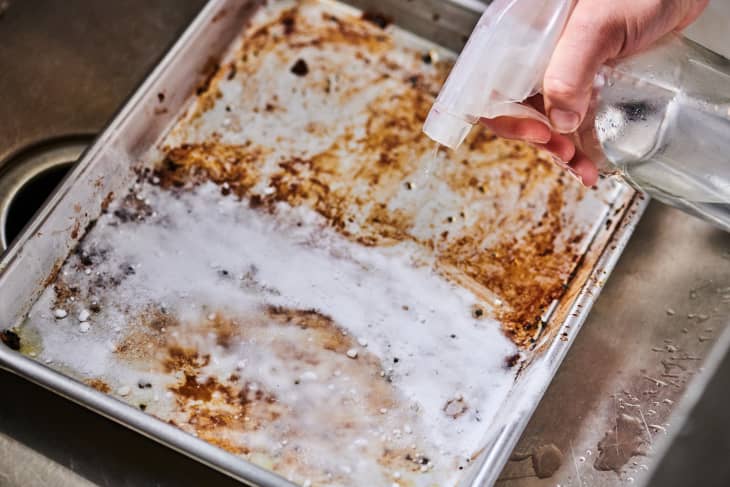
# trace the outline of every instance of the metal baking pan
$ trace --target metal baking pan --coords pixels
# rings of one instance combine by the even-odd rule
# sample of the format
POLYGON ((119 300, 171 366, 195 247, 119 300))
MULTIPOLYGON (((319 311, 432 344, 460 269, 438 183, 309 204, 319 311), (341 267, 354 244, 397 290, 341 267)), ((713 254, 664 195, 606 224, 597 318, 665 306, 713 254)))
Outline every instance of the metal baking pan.
POLYGON ((329 484, 334 485, 481 485, 493 483, 562 360, 646 205, 642 196, 608 179, 588 191, 553 167, 547 155, 476 131, 460 153, 433 149, 419 131, 423 117, 453 57, 481 13, 474 2, 393 1, 387 2, 251 2, 212 0, 76 166, 0 262, 0 321, 3 331, 1 366, 251 485, 329 484))

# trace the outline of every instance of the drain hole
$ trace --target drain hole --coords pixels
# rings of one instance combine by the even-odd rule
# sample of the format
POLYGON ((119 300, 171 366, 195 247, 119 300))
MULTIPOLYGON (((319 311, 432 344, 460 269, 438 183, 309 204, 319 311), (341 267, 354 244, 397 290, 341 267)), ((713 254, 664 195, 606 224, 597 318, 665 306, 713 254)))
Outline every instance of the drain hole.
POLYGON ((40 208, 56 187, 61 181, 72 165, 72 161, 51 167, 35 176, 19 189, 11 201, 8 209, 5 230, 7 242, 11 242, 22 230, 26 224, 40 208))

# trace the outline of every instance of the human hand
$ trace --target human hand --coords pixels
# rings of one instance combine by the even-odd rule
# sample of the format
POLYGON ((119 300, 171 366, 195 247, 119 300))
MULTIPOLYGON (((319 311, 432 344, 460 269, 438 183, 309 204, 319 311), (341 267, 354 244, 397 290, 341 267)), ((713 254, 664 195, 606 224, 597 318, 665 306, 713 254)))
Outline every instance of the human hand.
POLYGON ((553 130, 537 120, 505 117, 481 120, 493 131, 504 138, 524 140, 551 152, 588 187, 594 185, 598 178, 598 170, 595 163, 575 147, 571 138, 565 135, 576 131, 585 117, 592 97, 593 81, 600 67, 608 61, 626 56, 646 48, 669 32, 682 29, 694 21, 708 4, 710 0, 578 0, 549 63, 543 82, 542 93, 526 102, 546 114, 551 122, 553 130))

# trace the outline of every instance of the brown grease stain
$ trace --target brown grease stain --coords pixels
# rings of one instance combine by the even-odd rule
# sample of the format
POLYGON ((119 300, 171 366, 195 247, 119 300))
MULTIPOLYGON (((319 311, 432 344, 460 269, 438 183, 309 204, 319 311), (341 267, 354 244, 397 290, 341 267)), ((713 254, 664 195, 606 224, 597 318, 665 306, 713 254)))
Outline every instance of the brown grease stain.
MULTIPOLYGON (((119 356, 134 363, 135 359, 145 356, 144 370, 158 370, 177 380, 167 388, 174 396, 175 409, 160 418, 228 451, 245 456, 253 452, 270 453, 259 446, 249 445, 240 434, 264 428, 271 428, 284 417, 293 424, 297 423, 296 417, 308 412, 294 410, 280 402, 276 394, 247 378, 245 367, 223 377, 212 376, 206 369, 211 363, 211 355, 200 352, 196 345, 203 338, 212 338, 219 346, 232 347, 238 342, 258 336, 262 332, 269 336, 268 327, 294 327, 304 332, 312 340, 273 339, 267 348, 289 366, 294 376, 312 365, 337 362, 342 370, 360 384, 368 414, 379 416, 381 410, 394 408, 396 404, 395 392, 388 379, 380 375, 384 365, 373 355, 362 349, 356 361, 348 358, 345 352, 356 344, 332 318, 316 310, 268 306, 253 316, 233 317, 218 309, 213 319, 205 318, 193 323, 179 321, 174 315, 150 308, 129 323, 128 333, 116 351, 119 356), (178 339, 160 332, 172 326, 180 331, 178 339)), ((422 464, 406 459, 410 450, 384 449, 378 461, 389 468, 418 470, 422 464)), ((332 432, 356 429, 359 418, 347 413, 349 403, 342 403, 343 409, 330 418, 332 432)), ((277 461, 282 465, 300 465, 297 455, 284 451, 277 461)), ((287 429, 287 437, 291 440, 311 433, 287 429)), ((88 383, 103 392, 110 392, 101 381, 88 383)), ((303 382, 299 387, 307 387, 303 382)))
POLYGON ((96 378, 97 379, 91 379, 86 381, 86 384, 100 392, 107 394, 111 393, 111 388, 104 380, 96 378))
MULTIPOLYGON (((448 65, 428 76, 410 71, 387 56, 394 43, 388 34, 363 19, 326 16, 324 24, 311 25, 295 6, 271 22, 249 31, 236 61, 236 82, 245 83, 245 74, 255 72, 267 55, 285 56, 287 69, 300 57, 303 49, 314 46, 356 46, 361 54, 353 59, 365 68, 373 62, 382 74, 374 83, 382 85, 382 93, 366 108, 365 135, 358 137, 348 125, 326 150, 306 158, 293 153, 279 161, 277 170, 263 174, 270 150, 248 141, 238 145, 224 144, 214 137, 202 143, 167 148, 167 156, 156 172, 164 187, 187 188, 209 180, 221 185, 223 194, 233 194, 249 202, 250 207, 273 212, 277 202, 309 207, 323 216, 329 226, 347 238, 367 246, 388 246, 410 240, 435 253, 440 273, 491 304, 496 294, 504 304, 492 312, 502 324, 505 332, 518 345, 529 348, 540 328, 540 317, 555 299, 562 297, 579 255, 577 248, 583 234, 571 228, 564 211, 585 193, 571 181, 564 178, 548 157, 523 143, 503 140, 484 130, 474 130, 461 150, 455 153, 441 153, 446 160, 437 175, 465 202, 485 202, 477 220, 467 225, 465 214, 453 216, 464 228, 445 228, 432 238, 418 238, 411 232, 415 215, 403 209, 393 209, 390 204, 401 190, 404 181, 417 169, 417 159, 433 150, 433 143, 420 131, 448 65), (538 219, 534 207, 504 210, 503 195, 510 195, 510 188, 518 188, 520 200, 537 201, 544 210, 538 219), (266 177, 274 193, 262 194, 251 190, 266 177), (525 229, 520 239, 504 228, 525 229)), ((219 95, 218 83, 222 82, 231 68, 222 68, 202 95, 192 121, 212 106, 219 95)), ((313 125, 306 128, 314 137, 326 135, 331 128, 313 125)))
MULTIPOLYGON (((174 316, 162 311, 159 307, 150 306, 129 323, 130 331, 116 347, 115 353, 127 360, 133 362, 137 361, 144 362, 158 357, 160 352, 168 343, 167 330, 179 326, 178 320, 174 316)), ((176 348, 175 353, 179 352, 176 348)))

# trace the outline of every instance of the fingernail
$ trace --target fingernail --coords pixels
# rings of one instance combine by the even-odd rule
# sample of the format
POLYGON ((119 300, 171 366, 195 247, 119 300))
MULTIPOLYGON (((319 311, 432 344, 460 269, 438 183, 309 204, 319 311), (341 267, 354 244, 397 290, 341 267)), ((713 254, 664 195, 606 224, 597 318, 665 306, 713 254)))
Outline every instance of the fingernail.
POLYGON ((580 117, 577 113, 556 108, 550 111, 550 120, 554 127, 558 132, 565 133, 573 132, 577 129, 580 122, 580 117))
POLYGON ((585 185, 582 178, 572 167, 569 167, 567 168, 570 175, 581 184, 585 186, 585 185))
POLYGON ((571 170, 570 166, 568 164, 555 154, 551 153, 550 155, 551 155, 553 162, 561 168, 567 170, 571 170))
POLYGON ((535 137, 529 136, 524 138, 524 140, 529 143, 534 144, 539 144, 543 145, 548 143, 550 141, 550 137, 535 137))

